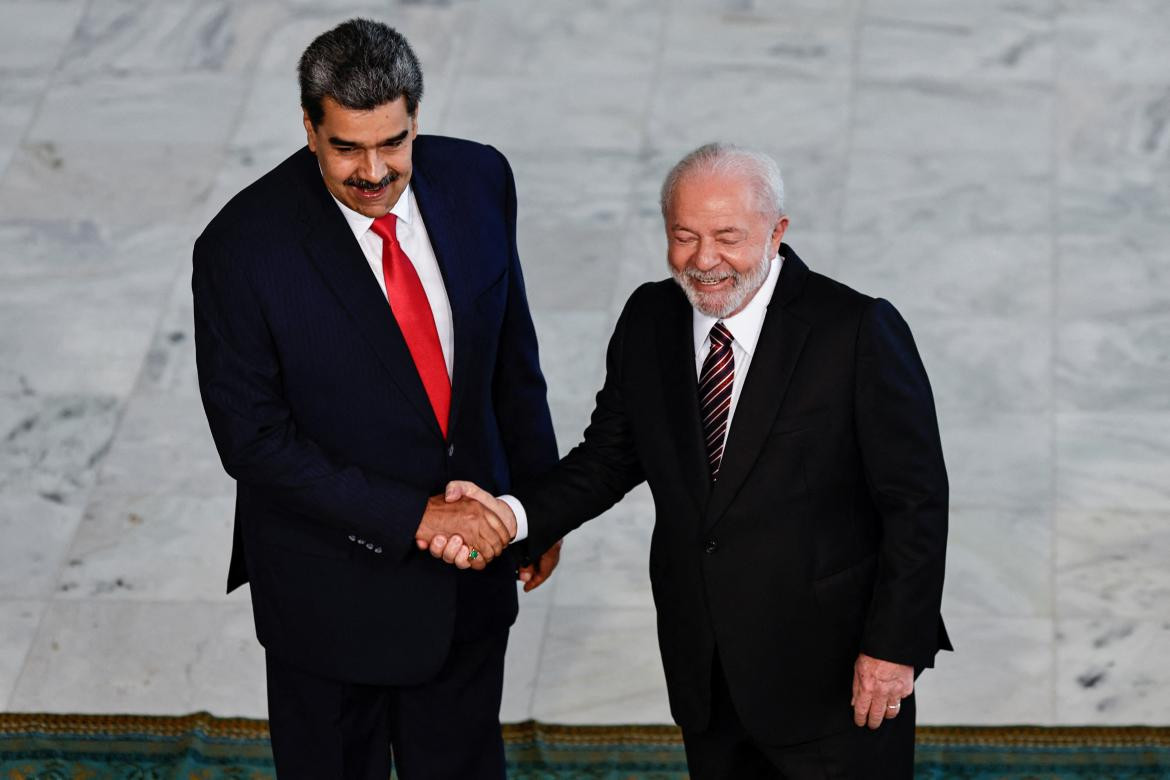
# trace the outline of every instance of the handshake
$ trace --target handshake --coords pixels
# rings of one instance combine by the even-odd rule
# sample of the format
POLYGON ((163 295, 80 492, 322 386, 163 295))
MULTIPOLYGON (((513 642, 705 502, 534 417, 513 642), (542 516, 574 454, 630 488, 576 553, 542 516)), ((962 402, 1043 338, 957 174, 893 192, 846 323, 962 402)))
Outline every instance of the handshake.
MULTIPOLYGON (((444 495, 432 496, 428 501, 415 537, 419 550, 429 550, 433 556, 462 569, 482 570, 514 540, 517 532, 517 520, 510 506, 473 483, 465 481, 453 481, 448 484, 444 495)), ((538 564, 521 567, 518 572, 519 579, 525 583, 525 592, 541 585, 558 563, 561 545, 559 541, 543 554, 538 564)))

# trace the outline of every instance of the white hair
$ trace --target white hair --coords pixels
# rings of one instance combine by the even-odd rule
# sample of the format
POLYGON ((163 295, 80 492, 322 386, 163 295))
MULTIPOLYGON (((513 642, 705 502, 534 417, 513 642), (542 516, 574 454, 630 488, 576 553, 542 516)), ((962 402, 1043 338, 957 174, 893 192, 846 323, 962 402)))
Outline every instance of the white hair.
POLYGON ((784 185, 779 166, 773 158, 765 153, 722 142, 716 142, 703 145, 684 156, 668 173, 661 188, 660 205, 664 217, 679 183, 684 177, 692 173, 703 172, 716 175, 741 175, 750 180, 761 210, 770 218, 778 218, 784 215, 784 185))

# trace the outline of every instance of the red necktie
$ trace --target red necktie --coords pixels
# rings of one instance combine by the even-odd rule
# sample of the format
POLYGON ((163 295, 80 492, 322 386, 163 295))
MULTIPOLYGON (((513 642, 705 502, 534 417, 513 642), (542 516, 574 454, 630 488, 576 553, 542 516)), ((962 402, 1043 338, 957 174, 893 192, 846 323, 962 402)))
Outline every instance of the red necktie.
POLYGON ((431 307, 416 270, 398 242, 396 234, 396 215, 390 213, 373 221, 371 229, 383 239, 382 264, 385 284, 392 311, 399 325, 444 437, 447 433, 451 393, 450 382, 431 307))

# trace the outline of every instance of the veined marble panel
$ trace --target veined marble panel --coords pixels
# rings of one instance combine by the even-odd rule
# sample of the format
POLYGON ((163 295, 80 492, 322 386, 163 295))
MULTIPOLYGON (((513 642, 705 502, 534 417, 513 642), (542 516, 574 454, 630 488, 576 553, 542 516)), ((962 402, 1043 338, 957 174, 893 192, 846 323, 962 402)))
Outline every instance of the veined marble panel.
POLYGON ((9 600, 0 600, 0 624, 5 628, 0 633, 0 710, 9 711, 13 709, 9 700, 36 634, 42 614, 46 608, 46 603, 41 601, 9 600))
POLYGON ((20 491, 18 486, 8 485, 0 494, 0 539, 4 540, 0 550, 0 597, 7 599, 48 599, 55 589, 58 575, 82 515, 82 507, 66 505, 20 491))
POLYGON ((106 455, 98 482, 104 492, 135 496, 167 495, 215 498, 233 495, 234 483, 223 470, 198 395, 189 392, 178 394, 141 393, 132 397, 128 403, 115 440, 106 455))
POLYGON ((1078 320, 1062 323, 1057 333, 1056 393, 1060 410, 1072 411, 1170 411, 1170 309, 1161 314, 1110 322, 1078 320))
MULTIPOLYGON (((864 293, 890 299, 906 317, 912 327, 920 318, 1000 318, 1012 320, 1038 320, 1052 315, 1051 295, 1053 257, 1052 238, 1048 233, 1002 234, 986 232, 969 234, 872 235, 865 233, 848 233, 841 236, 838 280, 864 293)), ((1047 331, 1033 334, 1033 338, 1049 340, 1047 331)))
POLYGON ((1098 413, 1058 412, 1056 416, 1057 458, 1057 510, 1170 512, 1170 414, 1163 412, 1104 412, 1098 413))
POLYGON ((1142 231, 1061 236, 1058 247, 1057 295, 1059 316, 1064 320, 1100 320, 1122 323, 1148 321, 1170 314, 1170 297, 1166 292, 1170 287, 1170 230, 1163 228, 1142 231))
POLYGON ((655 611, 649 608, 621 609, 598 607, 559 607, 551 611, 542 654, 533 705, 533 717, 547 722, 564 723, 671 723, 656 635, 655 611))
POLYGON ((931 381, 935 401, 938 406, 959 410, 1045 413, 1054 402, 1051 374, 1052 352, 1051 340, 1046 337, 1051 325, 1046 319, 1015 319, 980 317, 956 318, 922 317, 910 322, 916 343, 931 381))
MULTIPOLYGON (((7 364, 17 370, 35 392, 49 394, 124 396, 132 387, 140 369, 159 310, 159 290, 165 290, 173 270, 164 263, 158 268, 140 267, 121 274, 84 270, 85 263, 74 263, 66 256, 63 263, 81 271, 74 275, 5 279, 0 294, 0 353, 7 364)), ((85 253, 84 244, 69 251, 85 253)))
POLYGON ((753 20, 763 23, 786 19, 797 20, 808 20, 823 23, 848 23, 857 17, 862 0, 676 0, 670 4, 677 9, 676 13, 696 13, 710 14, 719 13, 731 18, 753 20))
POLYGON ((1119 163, 1102 165, 1085 165, 1074 162, 1061 163, 1058 180, 1058 229, 1066 236, 1110 237, 1120 242, 1132 236, 1142 236, 1163 231, 1170 222, 1170 174, 1164 169, 1142 164, 1119 163))
MULTIPOLYGON (((86 5, 82 0, 56 0, 52 3, 41 0, 4 0, 0 5, 0 15, 5 21, 0 30, 0 71, 45 72, 55 68, 62 52, 70 40, 86 5)), ((4 80, 11 78, 5 74, 4 80)))
POLYGON ((620 80, 599 79, 589 74, 572 74, 521 78, 481 76, 466 74, 457 82, 442 125, 448 134, 495 145, 511 158, 520 156, 529 150, 568 150, 592 152, 634 149, 642 137, 645 103, 651 91, 651 78, 636 75, 620 80))
POLYGON ((1049 157, 1026 154, 938 153, 863 151, 851 155, 845 199, 844 232, 862 233, 885 242, 896 236, 983 234, 1042 234, 1050 229, 1052 217, 1052 165, 1049 157))
MULTIPOLYGON (((211 497, 182 496, 171 492, 159 494, 146 487, 142 494, 128 494, 99 491, 88 505, 55 589, 59 597, 78 600, 191 601, 223 603, 232 541, 234 494, 211 497)), ((237 590, 232 599, 246 601, 237 590)))
POLYGON ((951 504, 960 507, 1041 512, 1052 503, 1053 462, 1051 421, 1048 414, 962 410, 958 411, 940 408, 939 413, 942 444, 948 471, 951 504))
MULTIPOLYGON (((661 169, 663 174, 685 153, 707 142, 718 140, 760 148, 773 153, 777 150, 808 150, 830 161, 840 162, 843 158, 849 120, 849 83, 845 78, 820 82, 791 78, 774 78, 768 69, 739 70, 728 68, 711 69, 700 79, 683 70, 664 68, 660 81, 654 89, 650 103, 646 137, 652 146, 663 151, 666 160, 661 169)), ((782 168, 793 166, 793 161, 780 154, 775 154, 782 168)))
POLYGON ((1059 55, 1057 73, 1061 80, 1078 83, 1100 80, 1107 81, 1166 82, 1165 52, 1170 46, 1170 9, 1156 0, 1131 0, 1122 6, 1103 0, 1075 0, 1062 4, 1056 23, 1059 55))
POLYGON ((858 72, 866 78, 895 80, 918 79, 1021 81, 1039 83, 1048 81, 1051 77, 1054 59, 1052 21, 1042 16, 1022 16, 1009 23, 990 22, 984 18, 930 22, 922 20, 880 16, 877 9, 861 26, 858 72))
POLYGON ((952 506, 950 511, 945 585, 942 612, 946 619, 989 618, 996 617, 1051 618, 1053 608, 1052 557, 1053 535, 1048 508, 1018 510, 973 508, 965 506, 952 506))
POLYGON ((111 396, 91 395, 61 396, 29 394, 0 398, 0 419, 3 423, 0 441, 0 494, 33 494, 53 503, 76 506, 83 502, 95 478, 95 472, 108 452, 120 411, 119 400, 111 396))
POLYGON ((918 722, 924 724, 950 724, 981 725, 1026 724, 1046 725, 1054 722, 1052 650, 1053 621, 1049 618, 967 617, 956 615, 946 617, 948 632, 957 651, 938 653, 934 670, 927 670, 916 683, 918 722))
POLYGON ((1157 84, 1086 83, 1079 81, 1059 86, 1057 107, 1059 149, 1062 159, 1082 165, 1109 166, 1123 164, 1146 166, 1170 172, 1170 73, 1157 84))
POLYGON ((956 80, 913 79, 893 81, 877 81, 866 78, 857 84, 853 112, 853 143, 856 150, 894 150, 904 152, 976 152, 1000 154, 1024 154, 1042 157, 1050 154, 1053 101, 1051 90, 1042 85, 956 80))
POLYGON ((864 11, 866 19, 893 19, 930 26, 979 23, 994 26, 1031 26, 1054 17, 1060 0, 989 0, 975 5, 964 0, 867 0, 864 11))
POLYGON ((98 0, 88 4, 63 59, 61 68, 64 73, 81 75, 105 72, 142 74, 202 70, 240 73, 248 71, 255 62, 258 48, 273 25, 287 14, 287 10, 276 0, 250 0, 241 4, 221 0, 169 0, 163 3, 144 0, 98 0))
MULTIPOLYGON (((28 134, 30 142, 87 142, 91 144, 176 145, 215 144, 227 139, 243 101, 247 84, 237 74, 189 73, 166 75, 95 75, 85 73, 69 79, 57 81, 48 91, 28 134)), ((162 180, 169 180, 175 170, 191 163, 178 158, 150 173, 162 180)), ((131 154, 119 157, 118 162, 125 167, 136 167, 145 163, 131 154)))
POLYGON ((548 385, 548 395, 555 422, 560 426, 567 426, 571 438, 562 437, 558 426, 558 443, 562 454, 578 442, 593 406, 593 398, 604 382, 604 355, 614 324, 604 311, 557 312, 535 309, 533 315, 540 348, 541 366, 548 385))
POLYGON ((555 576, 561 578, 553 599, 553 608, 557 610, 572 607, 653 608, 648 571, 650 540, 655 521, 654 508, 649 489, 643 484, 605 514, 590 521, 565 537, 560 566, 555 576))
MULTIPOLYGON (((744 71, 744 80, 802 79, 817 82, 849 78, 853 59, 854 27, 848 22, 829 22, 813 14, 781 15, 770 18, 751 13, 706 12, 708 13, 671 14, 667 25, 662 57, 664 67, 674 73, 687 74, 697 83, 705 79, 708 72, 714 69, 744 71)), ((688 99, 685 92, 670 97, 688 99)), ((781 96, 779 103, 795 106, 781 96)))
POLYGON ((1170 619, 1170 572, 1165 563, 1170 548, 1170 523, 1166 513, 1060 510, 1055 516, 1057 605, 1060 618, 1097 618, 1170 619))
POLYGON ((30 74, 0 70, 0 104, 4 109, 0 114, 0 181, 32 118, 49 83, 49 75, 42 73, 34 73, 30 74))
POLYGON ((255 636, 250 606, 244 603, 155 603, 86 600, 51 602, 8 705, 14 711, 159 714, 166 715, 204 710, 223 716, 266 717, 264 653, 255 636))
POLYGON ((563 312, 571 310, 597 311, 606 309, 612 297, 616 278, 614 273, 620 262, 621 230, 601 228, 597 225, 556 217, 533 215, 521 219, 518 225, 518 243, 529 303, 536 308, 563 312))
POLYGON ((511 0, 507 2, 485 3, 477 17, 465 51, 461 53, 460 65, 463 72, 487 76, 524 77, 588 73, 594 75, 622 78, 649 76, 654 66, 661 36, 665 4, 659 1, 627 0, 591 0, 587 3, 568 0, 511 0))
POLYGON ((1170 655, 1170 622, 1164 619, 1142 620, 1120 617, 1095 620, 1063 619, 1058 624, 1056 655, 1056 713, 1058 722, 1064 724, 1109 724, 1126 725, 1136 723, 1163 724, 1170 720, 1170 700, 1165 693, 1170 687, 1170 674, 1161 660, 1170 655))
MULTIPOLYGON (((621 150, 591 152, 524 150, 513 155, 509 160, 515 176, 518 201, 518 217, 521 224, 533 218, 560 219, 573 224, 588 225, 613 241, 612 252, 617 258, 619 236, 613 237, 614 231, 620 229, 631 215, 630 194, 636 183, 640 185, 643 174, 640 158, 632 151, 621 150)), ((521 244, 521 260, 526 260, 525 246, 521 244)), ((633 204, 633 210, 641 209, 643 203, 633 204)), ((657 199, 656 194, 651 205, 656 209, 657 199)))
POLYGON ((58 219, 87 220, 118 227, 174 222, 188 216, 205 200, 223 157, 223 149, 216 143, 187 144, 134 142, 132 133, 119 142, 65 141, 31 139, 23 142, 13 156, 0 189, 0 212, 8 219, 58 219), (61 187, 67 181, 69 188, 68 199, 62 198, 61 187))

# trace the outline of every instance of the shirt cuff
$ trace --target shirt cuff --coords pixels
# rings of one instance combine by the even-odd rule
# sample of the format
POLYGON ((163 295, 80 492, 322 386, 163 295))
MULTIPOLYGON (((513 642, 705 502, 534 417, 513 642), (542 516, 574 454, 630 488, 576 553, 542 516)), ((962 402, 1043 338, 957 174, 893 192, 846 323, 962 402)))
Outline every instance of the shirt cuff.
POLYGON ((497 498, 509 506, 515 516, 516 524, 516 533, 512 543, 524 540, 528 534, 528 521, 525 509, 518 499, 510 495, 502 495, 497 498))

